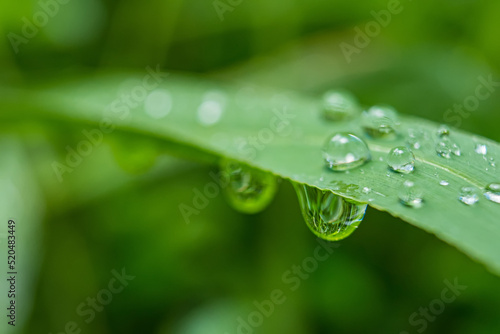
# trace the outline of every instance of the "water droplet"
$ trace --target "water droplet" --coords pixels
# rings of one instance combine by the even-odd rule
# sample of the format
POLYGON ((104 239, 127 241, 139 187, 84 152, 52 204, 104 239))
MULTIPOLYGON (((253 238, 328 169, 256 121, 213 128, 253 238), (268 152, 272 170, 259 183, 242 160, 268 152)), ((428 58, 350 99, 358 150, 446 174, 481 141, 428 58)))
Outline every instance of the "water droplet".
POLYGON ((368 194, 371 192, 371 188, 367 187, 364 187, 362 190, 363 193, 368 194))
POLYGON ((490 166, 495 167, 496 167, 495 159, 494 158, 490 158, 489 161, 490 166))
POLYGON ((302 213, 307 225, 315 235, 329 241, 337 241, 345 238, 354 232, 363 219, 366 211, 367 205, 352 202, 327 190, 322 190, 302 184, 294 184, 299 200, 302 213))
POLYGON ((486 188, 484 194, 485 197, 489 200, 500 204, 500 183, 490 183, 486 188))
POLYGON ((197 110, 198 120, 202 125, 206 126, 210 126, 216 124, 220 119, 223 113, 227 99, 223 92, 217 91, 212 91, 205 94, 201 103, 197 110))
POLYGON ((428 146, 429 140, 429 133, 425 131, 422 129, 411 128, 409 129, 408 130, 408 136, 406 140, 407 146, 414 150, 418 150, 426 146, 428 146))
POLYGON ((418 208, 422 207, 424 203, 423 193, 419 187, 415 186, 414 182, 408 180, 403 183, 403 187, 399 193, 399 198, 401 203, 406 206, 413 208, 418 208))
POLYGON ((478 154, 483 155, 483 156, 487 154, 487 146, 484 144, 476 144, 475 148, 475 152, 478 154))
POLYGON ((444 186, 448 186, 449 184, 449 182, 445 180, 441 180, 443 181, 440 181, 440 185, 444 186))
POLYGON ((362 125, 366 132, 371 136, 375 138, 388 137, 393 137, 396 135, 396 131, 399 124, 397 112, 392 107, 386 106, 373 106, 362 113, 362 125))
POLYGON ((172 106, 172 99, 170 94, 167 90, 163 89, 157 89, 149 93, 144 102, 144 109, 147 115, 155 119, 159 119, 164 117, 170 113, 172 106))
POLYGON ((225 159, 221 161, 220 185, 223 189, 229 203, 237 210, 241 212, 250 214, 262 211, 273 199, 277 189, 277 185, 276 178, 271 174, 248 166, 232 160, 225 159))
POLYGON ((349 92, 340 90, 333 90, 326 92, 323 96, 323 115, 326 119, 336 121, 342 120, 353 117, 358 113, 360 108, 357 100, 354 95, 349 92))
POLYGON ((461 150, 459 146, 453 141, 447 137, 444 137, 443 139, 436 144, 436 151, 438 155, 444 158, 449 159, 450 159, 452 155, 459 156, 461 156, 461 150))
POLYGON ((415 163, 415 157, 411 150, 404 146, 400 146, 392 149, 387 157, 387 162, 389 166, 393 171, 401 173, 406 174, 413 172, 415 163))
POLYGON ((450 128, 446 125, 441 125, 438 129, 437 131, 437 135, 440 137, 445 137, 450 135, 450 128))
POLYGON ((418 150, 420 149, 422 145, 419 139, 420 138, 410 136, 407 140, 407 144, 411 147, 416 150, 418 150))
POLYGON ((323 147, 323 157, 329 168, 335 171, 344 171, 358 167, 362 165, 371 159, 371 154, 365 142, 353 134, 347 133, 337 133, 327 140, 323 147))
POLYGON ((467 186, 461 188, 459 196, 459 200, 463 203, 470 206, 476 204, 479 200, 478 190, 476 188, 467 186))

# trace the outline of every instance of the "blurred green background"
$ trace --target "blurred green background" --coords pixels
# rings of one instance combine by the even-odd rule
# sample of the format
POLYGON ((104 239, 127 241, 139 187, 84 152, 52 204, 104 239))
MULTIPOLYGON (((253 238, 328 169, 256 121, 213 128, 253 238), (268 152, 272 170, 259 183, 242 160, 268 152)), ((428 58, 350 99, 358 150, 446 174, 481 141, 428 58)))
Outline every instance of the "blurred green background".
MULTIPOLYGON (((25 272, 20 292, 22 312, 18 314, 18 333, 152 333, 204 334, 221 333, 500 333, 500 279, 438 238, 386 214, 369 208, 363 224, 292 291, 281 276, 313 255, 318 243, 302 219, 294 191, 288 182, 282 182, 274 202, 262 214, 246 215, 236 212, 218 195, 187 225, 178 206, 193 201, 194 189, 203 189, 216 166, 171 157, 169 145, 136 135, 115 132, 59 184, 51 167, 52 161, 64 159, 67 144, 74 147, 81 139, 82 124, 27 119, 3 122, 0 127, 2 217, 14 215, 20 222, 18 244, 25 272), (135 278, 90 320, 76 311, 89 298, 103 297, 112 277, 123 269, 135 278), (286 299, 256 326, 240 326, 258 309, 254 303, 268 300, 275 289, 282 290, 286 299), (468 287, 434 316, 420 315, 421 308, 436 307, 444 289, 455 280, 468 287)), ((500 82, 500 1, 445 0, 438 1, 337 1, 231 0, 209 1, 173 0, 120 1, 104 0, 54 0, 2 2, 0 9, 0 31, 4 38, 0 46, 0 85, 20 87, 105 71, 135 70, 142 73, 147 66, 228 83, 296 91, 317 96, 331 88, 346 88, 355 93, 363 104, 387 103, 406 113, 445 123, 500 141, 500 95, 496 90, 466 117, 448 118, 446 111, 475 93, 480 77, 500 82), (347 59, 341 48, 346 42, 357 50, 347 59), (383 25, 373 22, 384 13, 390 13, 383 25), (358 34, 374 27, 364 39, 358 34)))

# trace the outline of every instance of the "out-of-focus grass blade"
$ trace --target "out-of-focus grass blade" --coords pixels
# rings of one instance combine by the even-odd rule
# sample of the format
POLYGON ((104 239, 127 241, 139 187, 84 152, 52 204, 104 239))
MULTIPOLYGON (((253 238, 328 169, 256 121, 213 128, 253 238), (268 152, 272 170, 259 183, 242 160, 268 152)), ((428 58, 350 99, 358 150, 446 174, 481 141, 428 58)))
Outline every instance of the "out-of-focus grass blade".
POLYGON ((0 267, 1 277, 0 284, 2 319, 0 326, 0 333, 22 333, 24 327, 30 316, 34 295, 34 291, 40 265, 42 249, 41 245, 42 239, 42 229, 41 225, 44 213, 44 205, 36 182, 32 176, 30 165, 22 144, 13 138, 0 137, 0 255, 1 261, 0 267), (15 222, 13 233, 8 224, 9 219, 15 222), (14 326, 8 324, 14 317, 10 318, 5 315, 15 315, 14 326), (11 301, 15 302, 15 310, 7 310, 12 307, 11 301), (15 280, 9 281, 12 276, 15 276, 15 280), (12 257, 8 258, 9 250, 12 257), (13 271, 17 274, 7 274, 13 271))

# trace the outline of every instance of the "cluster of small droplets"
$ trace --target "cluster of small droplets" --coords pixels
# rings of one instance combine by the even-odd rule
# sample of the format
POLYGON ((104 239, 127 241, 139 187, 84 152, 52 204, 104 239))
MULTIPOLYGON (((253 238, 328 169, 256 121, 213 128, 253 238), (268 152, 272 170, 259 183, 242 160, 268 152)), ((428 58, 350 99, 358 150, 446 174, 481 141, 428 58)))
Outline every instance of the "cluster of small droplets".
POLYGON ((443 158, 450 159, 454 156, 458 157, 462 155, 461 149, 459 145, 450 137, 451 133, 450 128, 446 125, 441 125, 437 131, 437 135, 439 138, 439 140, 435 147, 436 153, 443 158))
POLYGON ((459 200, 463 203, 467 205, 471 206, 475 204, 479 201, 479 193, 478 189, 474 187, 466 186, 467 187, 462 187, 459 194, 459 200))

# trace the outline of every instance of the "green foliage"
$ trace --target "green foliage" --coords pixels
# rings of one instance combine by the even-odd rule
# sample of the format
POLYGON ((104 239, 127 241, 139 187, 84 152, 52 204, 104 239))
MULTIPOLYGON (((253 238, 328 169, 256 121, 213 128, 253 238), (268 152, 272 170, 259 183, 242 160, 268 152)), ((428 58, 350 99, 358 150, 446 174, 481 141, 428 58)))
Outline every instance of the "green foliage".
POLYGON ((419 118, 402 116, 400 128, 401 135, 392 139, 375 139, 365 134, 359 118, 336 122, 327 121, 321 117, 321 105, 318 99, 301 95, 296 92, 277 92, 269 89, 249 92, 242 88, 195 80, 175 75, 168 76, 160 86, 171 96, 173 108, 164 118, 156 119, 148 115, 142 102, 133 108, 127 108, 116 89, 123 82, 141 82, 141 75, 105 75, 87 80, 65 83, 23 93, 28 104, 13 112, 18 113, 36 111, 37 115, 93 124, 89 129, 98 130, 105 118, 111 122, 113 129, 141 134, 154 140, 162 139, 189 149, 188 155, 197 161, 197 155, 209 154, 239 161, 289 180, 332 192, 357 202, 368 203, 371 207, 388 212, 425 230, 452 244, 472 257, 484 263, 492 270, 500 272, 500 252, 496 241, 500 236, 500 225, 494 223, 500 214, 500 205, 487 200, 481 194, 479 203, 470 207, 458 200, 460 188, 471 185, 481 191, 489 184, 498 181, 498 169, 490 164, 489 157, 500 157, 500 145, 490 140, 455 129, 451 130, 450 138, 461 148, 461 155, 446 159, 436 154, 436 146, 442 139, 438 134, 439 125, 419 118), (321 148, 328 135, 342 131, 357 134, 367 142, 372 155, 372 162, 346 173, 332 172, 326 168, 321 156, 321 148), (408 145, 409 133, 420 133, 419 149, 414 151, 416 158, 415 173, 405 176, 389 171, 385 158, 393 147, 408 145), (399 193, 405 180, 410 180, 424 190, 424 206, 419 210, 400 205, 399 193), (211 95, 220 96, 220 118, 208 125, 201 114, 204 100, 211 95), (486 144, 488 151, 487 157, 474 152, 477 144, 486 144), (441 185, 440 181, 447 181, 448 186, 441 185))

